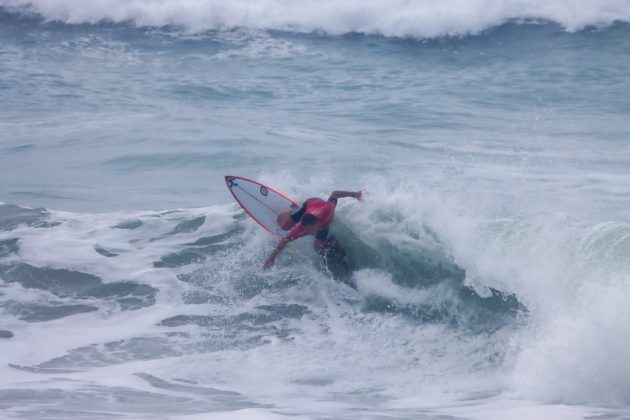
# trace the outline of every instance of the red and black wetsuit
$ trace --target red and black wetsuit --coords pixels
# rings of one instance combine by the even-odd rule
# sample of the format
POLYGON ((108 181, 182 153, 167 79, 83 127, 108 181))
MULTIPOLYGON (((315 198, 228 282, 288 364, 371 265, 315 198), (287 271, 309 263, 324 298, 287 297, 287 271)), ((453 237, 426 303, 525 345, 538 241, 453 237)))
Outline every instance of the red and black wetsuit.
POLYGON ((334 213, 337 202, 337 198, 330 198, 327 202, 318 198, 311 198, 306 200, 300 209, 299 209, 290 216, 293 221, 297 223, 287 236, 293 240, 305 236, 309 234, 304 228, 300 222, 304 214, 311 214, 317 217, 322 229, 315 234, 315 237, 320 240, 324 241, 328 238, 329 230, 329 226, 332 222, 334 217, 334 213))

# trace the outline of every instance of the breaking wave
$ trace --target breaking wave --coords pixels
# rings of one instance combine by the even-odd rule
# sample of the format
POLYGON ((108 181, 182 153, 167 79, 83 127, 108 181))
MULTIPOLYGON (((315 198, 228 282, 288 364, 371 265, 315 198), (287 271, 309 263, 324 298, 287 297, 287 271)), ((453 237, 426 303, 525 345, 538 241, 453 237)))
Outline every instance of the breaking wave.
POLYGON ((570 32, 593 26, 597 27, 630 21, 630 3, 626 0, 588 0, 578 3, 561 0, 473 0, 461 0, 446 2, 399 0, 389 1, 373 0, 367 1, 272 0, 261 1, 241 0, 230 1, 210 0, 201 1, 193 0, 175 2, 162 0, 102 0, 86 2, 81 0, 0 0, 0 6, 11 12, 40 17, 48 21, 58 21, 70 24, 94 24, 102 22, 127 23, 140 26, 178 26, 192 32, 239 28, 301 32, 318 31, 334 35, 353 33, 376 34, 387 36, 426 38, 475 34, 511 21, 528 22, 548 21, 556 23, 570 32))

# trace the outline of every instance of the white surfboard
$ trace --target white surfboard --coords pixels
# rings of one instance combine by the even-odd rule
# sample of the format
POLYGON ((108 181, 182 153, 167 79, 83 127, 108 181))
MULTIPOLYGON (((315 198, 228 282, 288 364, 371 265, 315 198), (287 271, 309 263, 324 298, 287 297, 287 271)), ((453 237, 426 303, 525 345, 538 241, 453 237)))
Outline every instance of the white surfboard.
POLYGON ((271 188, 256 181, 241 177, 235 176, 225 176, 225 180, 228 188, 236 200, 241 206, 247 214, 266 230, 275 235, 282 236, 287 233, 280 228, 277 222, 278 215, 289 210, 298 208, 300 204, 285 195, 271 188))

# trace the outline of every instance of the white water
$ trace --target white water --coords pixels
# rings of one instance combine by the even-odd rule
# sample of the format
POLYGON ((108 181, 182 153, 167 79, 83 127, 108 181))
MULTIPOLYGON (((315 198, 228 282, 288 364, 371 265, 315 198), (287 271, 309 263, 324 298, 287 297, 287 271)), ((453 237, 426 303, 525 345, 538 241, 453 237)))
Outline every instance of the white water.
POLYGON ((583 0, 578 3, 565 0, 459 0, 446 2, 398 0, 388 1, 376 0, 364 1, 302 0, 298 1, 282 0, 236 0, 227 2, 219 0, 191 0, 174 2, 166 0, 95 0, 87 2, 80 0, 1 0, 0 5, 13 10, 26 10, 40 15, 47 19, 69 23, 128 22, 143 26, 158 26, 173 25, 182 26, 194 32, 216 29, 245 28, 283 30, 303 32, 324 31, 330 34, 342 34, 354 32, 391 36, 436 37, 448 35, 462 36, 479 32, 515 19, 553 21, 570 31, 580 30, 588 26, 603 26, 618 22, 630 22, 630 2, 626 0, 583 0))

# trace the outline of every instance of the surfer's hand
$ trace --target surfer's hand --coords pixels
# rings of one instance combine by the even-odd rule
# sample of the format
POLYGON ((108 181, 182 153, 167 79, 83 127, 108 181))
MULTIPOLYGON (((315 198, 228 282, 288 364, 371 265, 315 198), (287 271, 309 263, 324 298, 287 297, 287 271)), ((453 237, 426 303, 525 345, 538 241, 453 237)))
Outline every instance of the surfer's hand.
POLYGON ((273 265, 275 261, 275 257, 274 256, 270 256, 265 262, 263 266, 263 269, 268 270, 266 269, 270 269, 273 265))
POLYGON ((353 197, 357 199, 358 201, 362 201, 363 197, 363 193, 362 191, 358 191, 353 193, 353 197))

